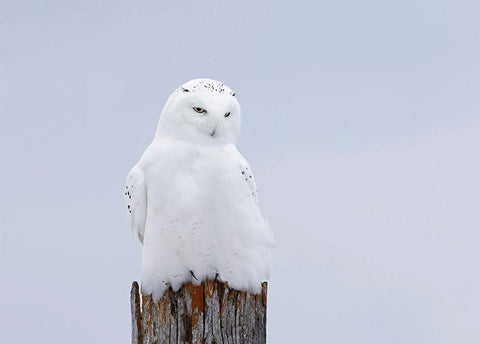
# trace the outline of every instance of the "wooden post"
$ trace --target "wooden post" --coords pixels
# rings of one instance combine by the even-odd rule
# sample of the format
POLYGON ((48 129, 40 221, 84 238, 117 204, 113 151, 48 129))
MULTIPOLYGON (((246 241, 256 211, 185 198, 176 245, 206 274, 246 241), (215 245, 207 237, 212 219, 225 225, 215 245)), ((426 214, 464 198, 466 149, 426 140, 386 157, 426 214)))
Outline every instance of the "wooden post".
POLYGON ((208 280, 197 286, 187 282, 176 294, 170 288, 158 302, 153 301, 151 295, 142 295, 140 300, 139 287, 137 282, 133 282, 131 292, 132 344, 258 344, 266 344, 266 317, 267 283, 263 282, 261 295, 230 289, 227 283, 208 280))

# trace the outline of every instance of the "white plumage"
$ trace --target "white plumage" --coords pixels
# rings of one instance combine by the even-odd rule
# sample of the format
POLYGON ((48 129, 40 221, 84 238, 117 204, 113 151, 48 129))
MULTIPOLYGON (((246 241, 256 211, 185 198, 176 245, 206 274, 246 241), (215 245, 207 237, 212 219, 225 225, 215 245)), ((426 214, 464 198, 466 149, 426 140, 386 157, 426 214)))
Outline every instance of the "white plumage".
POLYGON ((169 98, 163 109, 154 139, 138 162, 128 174, 125 191, 126 206, 131 222, 131 227, 143 244, 142 291, 158 300, 169 285, 176 291, 187 281, 198 283, 206 278, 227 281, 232 288, 259 292, 263 281, 269 277, 269 256, 274 243, 274 239, 268 224, 263 217, 257 203, 257 189, 250 167, 235 145, 240 128, 240 108, 234 93, 228 87, 217 81, 208 79, 194 79, 175 90, 169 98))

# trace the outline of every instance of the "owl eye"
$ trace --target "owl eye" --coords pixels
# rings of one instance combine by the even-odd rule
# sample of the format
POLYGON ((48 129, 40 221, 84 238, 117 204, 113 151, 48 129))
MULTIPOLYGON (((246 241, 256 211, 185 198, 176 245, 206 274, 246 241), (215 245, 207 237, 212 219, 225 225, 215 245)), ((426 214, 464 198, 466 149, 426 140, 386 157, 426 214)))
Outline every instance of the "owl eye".
POLYGON ((229 117, 230 116, 230 112, 226 112, 228 113, 225 113, 224 117, 229 117))
POLYGON ((202 108, 197 107, 193 107, 194 111, 198 113, 206 113, 206 110, 202 108))

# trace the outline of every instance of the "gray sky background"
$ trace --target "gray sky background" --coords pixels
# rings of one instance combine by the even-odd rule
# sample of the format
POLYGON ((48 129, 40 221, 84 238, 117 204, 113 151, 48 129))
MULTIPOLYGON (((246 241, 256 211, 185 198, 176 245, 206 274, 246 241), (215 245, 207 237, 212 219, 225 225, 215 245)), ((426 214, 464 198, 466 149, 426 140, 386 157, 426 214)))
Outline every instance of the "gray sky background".
POLYGON ((480 3, 476 1, 261 1, 236 3, 225 1, 4 1, 0 1, 0 117, 1 189, 0 198, 1 336, 4 343, 130 343, 129 287, 140 275, 140 246, 129 230, 122 202, 124 178, 153 137, 160 110, 173 89, 191 78, 208 77, 223 81, 235 90, 243 109, 244 122, 239 147, 255 171, 263 209, 272 224, 278 243, 269 291, 269 343, 480 343, 479 211, 480 185, 480 3))

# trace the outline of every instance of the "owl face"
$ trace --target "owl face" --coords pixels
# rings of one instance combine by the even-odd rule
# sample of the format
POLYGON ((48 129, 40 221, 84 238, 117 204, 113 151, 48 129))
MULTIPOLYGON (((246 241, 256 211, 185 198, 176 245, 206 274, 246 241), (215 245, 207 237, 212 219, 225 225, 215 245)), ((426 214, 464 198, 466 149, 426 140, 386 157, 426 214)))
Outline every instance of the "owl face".
POLYGON ((217 81, 208 79, 196 79, 186 83, 176 90, 169 99, 162 113, 159 125, 159 130, 168 129, 162 133, 176 136, 178 138, 206 142, 229 142, 234 143, 238 136, 241 122, 240 115, 240 107, 234 93, 228 87, 217 81))

